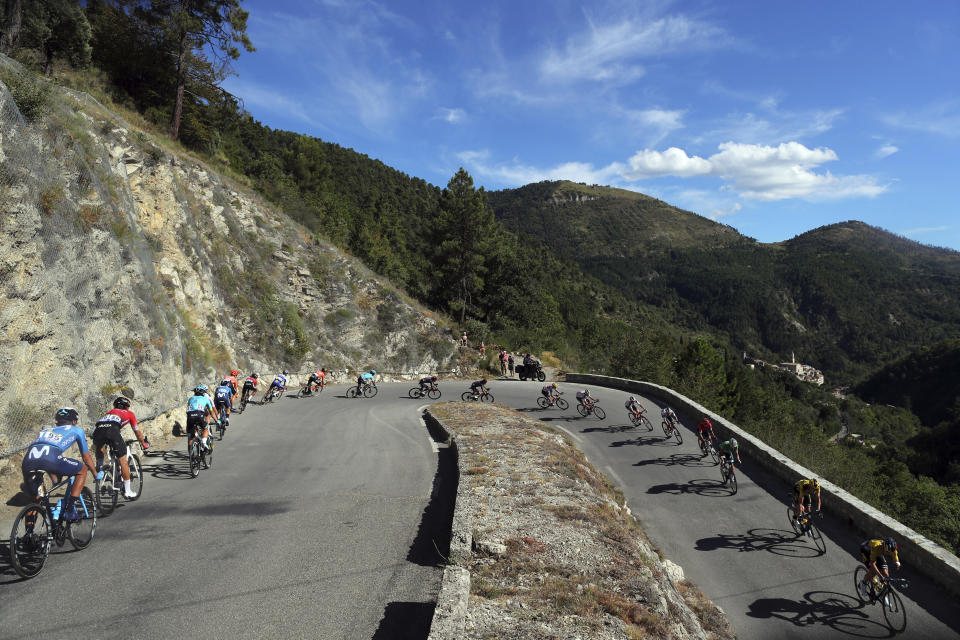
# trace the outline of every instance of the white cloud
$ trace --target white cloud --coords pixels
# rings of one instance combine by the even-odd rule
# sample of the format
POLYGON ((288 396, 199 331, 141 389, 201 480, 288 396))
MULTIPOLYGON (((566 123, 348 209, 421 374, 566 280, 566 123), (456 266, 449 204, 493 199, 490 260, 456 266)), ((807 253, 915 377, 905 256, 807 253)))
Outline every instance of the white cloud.
POLYGON ((617 162, 602 168, 595 168, 591 163, 579 162, 566 162, 553 167, 541 168, 523 164, 516 161, 508 164, 491 164, 489 150, 472 150, 458 153, 457 158, 466 165, 477 175, 503 184, 520 185, 547 180, 567 180, 592 184, 608 184, 622 172, 623 166, 617 162))
POLYGON ((874 152, 874 157, 877 159, 882 159, 890 156, 898 152, 900 150, 897 146, 890 144, 883 145, 874 152))
POLYGON ((947 231, 951 227, 945 226, 936 226, 934 227, 919 227, 903 231, 901 235, 908 236, 929 233, 947 231))
POLYGON ((913 112, 903 112, 885 115, 881 119, 889 126, 947 137, 960 137, 960 99, 951 99, 932 104, 913 112))
POLYGON ((646 149, 638 152, 628 160, 630 170, 622 175, 629 180, 671 175, 681 177, 687 177, 710 174, 714 169, 709 161, 699 157, 690 157, 681 149, 672 147, 663 152, 646 149))
POLYGON ((440 108, 438 118, 452 124, 463 122, 466 117, 466 113, 463 109, 457 108, 440 108))

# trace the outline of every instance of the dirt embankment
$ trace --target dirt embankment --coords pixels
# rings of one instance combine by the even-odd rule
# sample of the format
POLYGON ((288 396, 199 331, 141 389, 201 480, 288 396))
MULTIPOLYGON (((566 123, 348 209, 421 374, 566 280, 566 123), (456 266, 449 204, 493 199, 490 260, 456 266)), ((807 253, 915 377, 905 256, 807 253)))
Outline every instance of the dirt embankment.
POLYGON ((661 556, 624 505, 623 495, 561 432, 500 405, 451 403, 434 405, 430 412, 457 436, 460 474, 456 521, 471 522, 472 544, 468 557, 454 559, 470 572, 470 592, 462 638, 590 638, 605 639, 668 638, 734 638, 733 630, 722 611, 685 578, 680 567, 661 556))

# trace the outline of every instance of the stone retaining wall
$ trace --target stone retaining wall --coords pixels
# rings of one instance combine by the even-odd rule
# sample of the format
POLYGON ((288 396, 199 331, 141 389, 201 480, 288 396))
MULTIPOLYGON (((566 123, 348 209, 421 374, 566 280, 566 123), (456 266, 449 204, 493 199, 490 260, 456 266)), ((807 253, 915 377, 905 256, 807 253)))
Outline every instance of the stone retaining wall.
MULTIPOLYGON (((823 510, 847 521, 865 536, 876 537, 893 536, 898 540, 906 563, 960 598, 960 559, 939 545, 872 507, 836 485, 821 478, 821 490, 824 495, 823 510)), ((589 374, 567 373, 566 382, 600 386, 636 393, 671 406, 677 412, 693 418, 698 422, 704 417, 728 430, 737 438, 741 448, 750 458, 781 479, 790 487, 799 479, 817 476, 814 472, 794 462, 781 453, 735 425, 684 396, 662 386, 646 382, 589 374)))

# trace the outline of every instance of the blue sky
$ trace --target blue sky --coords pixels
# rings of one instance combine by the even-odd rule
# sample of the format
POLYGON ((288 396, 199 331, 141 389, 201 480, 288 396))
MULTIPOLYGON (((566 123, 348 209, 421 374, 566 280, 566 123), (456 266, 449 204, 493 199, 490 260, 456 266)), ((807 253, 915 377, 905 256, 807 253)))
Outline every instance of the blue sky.
POLYGON ((461 165, 488 191, 552 178, 611 185, 642 192, 729 225, 763 242, 780 241, 825 224, 856 218, 926 244, 960 249, 960 29, 960 2, 773 2, 769 0, 720 2, 507 2, 316 0, 243 0, 250 17, 247 30, 258 51, 243 54, 225 88, 242 98, 253 117, 272 127, 310 134, 372 156, 406 173, 443 187, 461 165))

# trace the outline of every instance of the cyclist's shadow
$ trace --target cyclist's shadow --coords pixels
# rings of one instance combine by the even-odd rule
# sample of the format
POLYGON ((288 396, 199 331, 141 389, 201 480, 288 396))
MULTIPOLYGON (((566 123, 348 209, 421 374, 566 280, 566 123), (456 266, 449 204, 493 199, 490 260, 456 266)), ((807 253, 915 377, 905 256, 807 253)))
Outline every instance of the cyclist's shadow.
POLYGON ((734 549, 742 552, 765 551, 787 557, 796 557, 800 558, 815 557, 822 555, 817 549, 806 546, 804 538, 799 537, 792 531, 756 528, 750 530, 743 534, 719 534, 697 540, 696 549, 700 551, 711 551, 719 549, 734 549))
POLYGON ((667 493, 676 495, 689 494, 693 494, 708 497, 726 497, 730 495, 730 492, 726 485, 719 480, 709 479, 694 479, 687 483, 667 483, 648 487, 647 494, 656 494, 667 493))
POLYGON ((695 454, 675 453, 667 457, 663 457, 638 461, 632 466, 646 466, 653 465, 672 466, 679 465, 687 467, 702 467, 715 466, 711 464, 704 464, 699 456, 695 454))
POLYGON ((801 600, 793 600, 785 598, 762 598, 752 602, 746 615, 756 618, 779 618, 799 627, 817 625, 821 625, 850 636, 866 638, 891 638, 894 634, 885 624, 872 620, 865 610, 865 605, 859 602, 856 597, 835 592, 815 591, 806 593, 801 600))
POLYGON ((142 460, 142 467, 144 472, 148 473, 154 477, 164 479, 180 479, 193 478, 190 471, 189 456, 186 451, 180 451, 169 449, 159 452, 160 456, 155 455, 150 458, 146 458, 142 460), (148 459, 152 463, 147 463, 148 459))

